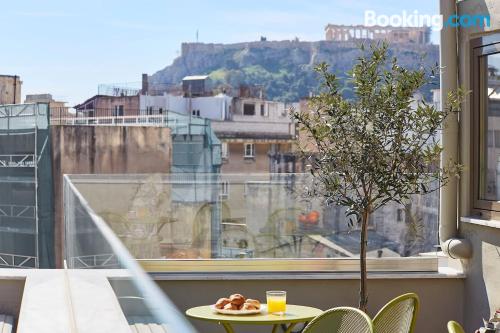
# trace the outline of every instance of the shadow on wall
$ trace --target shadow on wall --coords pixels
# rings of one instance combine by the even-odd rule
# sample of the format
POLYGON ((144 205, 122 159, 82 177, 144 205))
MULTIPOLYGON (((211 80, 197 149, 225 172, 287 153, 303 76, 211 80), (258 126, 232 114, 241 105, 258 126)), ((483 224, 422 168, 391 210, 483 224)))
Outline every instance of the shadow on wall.
POLYGON ((462 223, 461 229, 461 233, 473 243, 473 258, 464 262, 467 276, 465 283, 464 322, 465 329, 472 332, 483 325, 482 319, 489 319, 496 309, 500 309, 500 229, 493 228, 466 223, 462 223))

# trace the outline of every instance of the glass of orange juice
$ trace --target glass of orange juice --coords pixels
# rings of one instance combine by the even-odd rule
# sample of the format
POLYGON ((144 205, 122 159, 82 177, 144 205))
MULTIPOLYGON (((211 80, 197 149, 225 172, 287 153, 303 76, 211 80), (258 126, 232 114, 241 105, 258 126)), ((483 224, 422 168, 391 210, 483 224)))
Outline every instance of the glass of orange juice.
POLYGON ((284 315, 284 314, 286 310, 286 291, 268 291, 266 292, 267 304, 267 309, 268 313, 280 315, 284 315))

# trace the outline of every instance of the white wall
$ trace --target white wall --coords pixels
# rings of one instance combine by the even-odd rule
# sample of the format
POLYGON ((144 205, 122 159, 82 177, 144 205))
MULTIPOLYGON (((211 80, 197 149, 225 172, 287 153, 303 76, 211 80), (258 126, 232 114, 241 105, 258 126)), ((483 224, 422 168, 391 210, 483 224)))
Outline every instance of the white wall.
MULTIPOLYGON (((472 332, 482 324, 482 318, 487 318, 500 307, 500 222, 496 221, 491 222, 490 227, 469 223, 464 221, 459 223, 461 236, 471 241, 473 249, 473 254, 471 259, 463 261, 467 275, 464 291, 464 324, 466 332, 472 332)), ((491 27, 479 28, 459 28, 459 85, 467 91, 473 88, 471 81, 471 67, 470 40, 491 33, 500 33, 500 8, 498 0, 469 0, 458 2, 458 14, 489 14, 491 18, 491 27)), ((470 147, 473 141, 471 129, 472 113, 477 110, 472 109, 468 100, 463 106, 460 116, 460 156, 464 169, 460 177, 460 203, 459 207, 460 217, 471 215, 472 210, 471 203, 472 183, 471 165, 476 162, 473 158, 470 147)))
POLYGON ((152 96, 140 95, 140 109, 145 110, 152 106, 155 111, 161 108, 164 110, 168 110, 184 114, 188 114, 192 110, 200 110, 200 117, 217 120, 223 120, 229 117, 229 111, 232 101, 232 97, 225 95, 221 95, 206 97, 187 98, 182 96, 177 96, 166 94, 162 96, 152 96))

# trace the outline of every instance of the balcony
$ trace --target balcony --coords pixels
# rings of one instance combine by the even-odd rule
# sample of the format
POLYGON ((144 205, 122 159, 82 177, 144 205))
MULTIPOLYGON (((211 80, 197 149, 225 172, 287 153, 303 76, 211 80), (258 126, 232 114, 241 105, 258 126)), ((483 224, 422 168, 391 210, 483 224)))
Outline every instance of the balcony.
MULTIPOLYGON (((340 218, 342 212, 320 205, 317 200, 305 200, 304 192, 309 180, 307 175, 272 175, 171 174, 167 175, 66 175, 64 184, 66 241, 65 254, 66 269, 52 272, 36 271, 16 272, 26 283, 20 309, 19 321, 35 322, 32 305, 48 295, 36 293, 36 283, 49 283, 63 296, 69 297, 73 316, 68 318, 68 326, 73 322, 82 331, 127 330, 135 326, 161 328, 169 332, 217 332, 221 329, 212 324, 186 320, 182 313, 190 307, 211 303, 229 292, 239 292, 263 299, 266 289, 286 289, 291 302, 325 309, 339 305, 356 305, 358 282, 355 230, 350 232, 342 223, 326 223, 340 218), (95 310, 89 311, 88 304, 97 299, 95 310), (222 183, 229 184, 224 186, 227 195, 221 195, 222 183), (319 211, 319 217, 305 213, 312 211, 319 211)), ((436 209, 437 196, 426 198, 416 198, 405 213, 389 208, 382 214, 397 219, 384 226, 375 215, 372 228, 371 258, 369 262, 370 280, 370 313, 374 313, 393 296, 409 291, 417 292, 425 306, 419 316, 433 319, 419 322, 418 331, 431 332, 445 325, 447 318, 461 318, 463 274, 450 267, 444 267, 448 261, 432 252, 434 244, 398 237, 409 223, 411 214, 419 215, 436 209), (451 296, 436 298, 437 293, 451 296), (393 233, 396 224, 402 225, 393 233)), ((37 307, 36 312, 64 311, 37 307)), ((18 332, 29 332, 20 322, 18 332)), ((433 227, 425 232, 436 235, 433 227)), ((262 327, 256 332, 265 332, 267 328, 262 327)), ((54 297, 54 308, 59 300, 54 297)), ((51 332, 59 331, 52 325, 51 332)))
MULTIPOLYGON (((37 190, 52 172, 34 174, 32 169, 43 171, 43 155, 29 137, 35 135, 33 119, 22 114, 33 107, 0 107, 0 126, 10 144, 1 146, 0 169, 1 173, 0 213, 2 249, 14 249, 0 253, 0 270, 0 321, 3 331, 32 332, 219 332, 223 329, 215 324, 186 319, 184 311, 195 306, 214 303, 219 297, 238 292, 263 300, 266 290, 287 290, 289 302, 325 309, 357 305, 359 276, 356 241, 358 230, 345 227, 342 209, 322 206, 319 201, 303 196, 309 180, 306 175, 216 175, 203 173, 175 175, 66 175, 64 184, 65 208, 65 263, 58 269, 23 269, 39 266, 39 249, 48 249, 34 240, 41 227, 50 226, 50 205, 40 205, 48 196, 38 196, 37 190), (27 142, 32 149, 22 149, 23 154, 2 150, 27 142), (29 236, 29 240, 8 236, 11 229, 29 236), (23 158, 35 154, 36 158, 23 158)), ((488 159, 486 153, 495 153, 496 143, 487 141, 498 114, 494 106, 497 96, 488 91, 488 64, 498 64, 500 13, 494 0, 458 1, 441 0, 441 15, 480 14, 484 10, 493 16, 491 27, 446 29, 441 32, 442 67, 441 100, 459 83, 472 92, 459 117, 452 117, 443 132, 444 160, 458 160, 466 166, 460 178, 443 188, 439 196, 414 197, 408 207, 388 206, 371 220, 368 268, 369 292, 368 315, 373 316, 390 299, 408 291, 420 295, 421 305, 415 332, 445 332, 448 320, 458 320, 471 333, 500 306, 499 294, 500 234, 497 158, 488 159), (459 259, 455 256, 465 242, 470 243, 469 251, 459 259), (438 251, 438 244, 448 256, 438 251)), ((262 134, 257 124, 235 121, 239 128, 252 128, 255 136, 262 134)), ((267 332, 267 327, 240 326, 238 332, 267 332)), ((40 129, 48 128, 43 112, 38 114, 40 129)), ((291 136, 291 128, 276 131, 291 136)), ((239 132, 229 126, 229 136, 239 132)))

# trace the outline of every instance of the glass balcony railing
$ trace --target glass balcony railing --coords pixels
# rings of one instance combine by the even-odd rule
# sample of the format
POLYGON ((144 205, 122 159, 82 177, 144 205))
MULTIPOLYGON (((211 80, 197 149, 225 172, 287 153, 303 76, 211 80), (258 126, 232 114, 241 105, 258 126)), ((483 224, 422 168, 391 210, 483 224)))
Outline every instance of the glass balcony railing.
POLYGON ((89 203, 70 180, 65 176, 64 188, 65 222, 65 261, 70 273, 83 269, 108 269, 108 280, 115 294, 122 311, 133 333, 136 328, 141 328, 140 332, 145 331, 170 333, 175 332, 183 333, 196 332, 158 286, 150 279, 110 227, 93 209, 89 203))
MULTIPOLYGON (((308 196, 312 177, 308 174, 173 174, 157 175, 82 175, 66 177, 88 202, 88 206, 106 226, 124 245, 133 257, 147 261, 153 259, 167 261, 182 260, 205 260, 213 262, 224 259, 240 260, 263 259, 359 259, 359 229, 346 223, 344 207, 324 206, 322 198, 308 196)), ((423 196, 414 196, 406 206, 391 204, 377 211, 370 220, 369 228, 368 257, 374 259, 422 258, 431 256, 438 241, 438 202, 439 192, 423 196)), ((99 249, 92 231, 96 229, 90 224, 87 230, 84 224, 79 223, 68 232, 76 241, 75 253, 67 253, 73 267, 112 264, 105 255, 110 251, 106 248, 99 249)), ((67 199, 66 210, 70 213, 76 210, 67 199)), ((328 264, 329 269, 335 270, 334 265, 328 264)))

